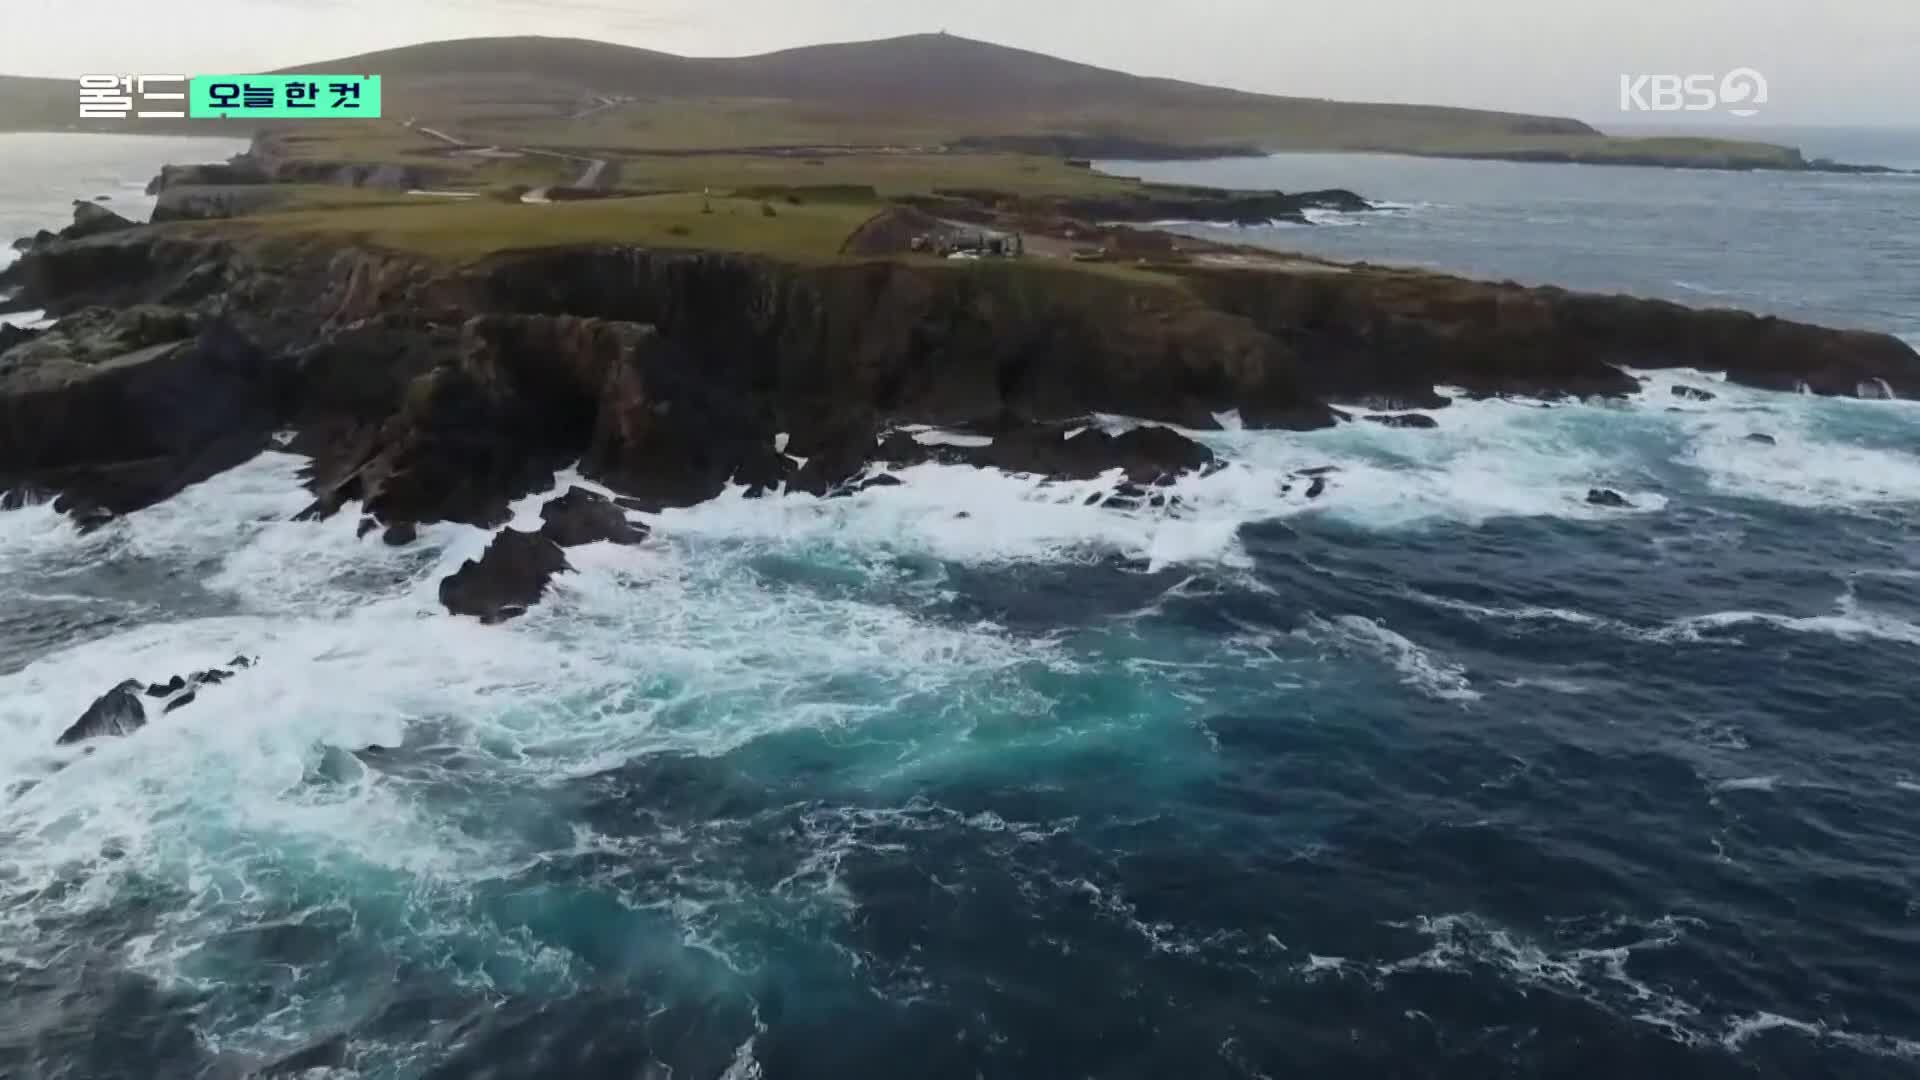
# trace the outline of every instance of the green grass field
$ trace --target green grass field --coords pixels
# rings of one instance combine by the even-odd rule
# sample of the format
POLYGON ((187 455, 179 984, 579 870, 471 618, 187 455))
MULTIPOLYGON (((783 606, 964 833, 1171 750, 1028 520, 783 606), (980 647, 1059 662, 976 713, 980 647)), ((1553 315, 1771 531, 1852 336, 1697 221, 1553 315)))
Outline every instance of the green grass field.
POLYGON ((306 209, 223 222, 214 227, 273 237, 350 237, 372 246, 462 262, 497 252, 573 244, 619 243, 661 248, 718 249, 808 260, 834 258, 848 235, 879 209, 874 205, 831 203, 775 206, 775 216, 767 217, 761 201, 674 194, 533 205, 480 199, 448 203, 415 196, 411 204, 306 209))

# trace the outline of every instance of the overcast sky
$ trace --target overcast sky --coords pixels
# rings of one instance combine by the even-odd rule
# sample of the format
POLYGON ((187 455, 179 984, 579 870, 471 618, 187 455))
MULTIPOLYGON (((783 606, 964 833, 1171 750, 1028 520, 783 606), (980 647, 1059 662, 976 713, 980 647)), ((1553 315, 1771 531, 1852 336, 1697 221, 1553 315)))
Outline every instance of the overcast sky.
POLYGON ((243 73, 438 38, 512 34, 582 36, 695 55, 736 55, 826 41, 863 39, 939 29, 1106 66, 1266 92, 1363 100, 1430 102, 1578 116, 1602 126, 1635 119, 1620 112, 1620 74, 1719 73, 1737 67, 1757 68, 1770 83, 1770 103, 1755 123, 1920 124, 1920 0, 1361 0, 1335 3, 1276 0, 586 0, 0 0, 0 73, 69 76, 87 72, 243 73))

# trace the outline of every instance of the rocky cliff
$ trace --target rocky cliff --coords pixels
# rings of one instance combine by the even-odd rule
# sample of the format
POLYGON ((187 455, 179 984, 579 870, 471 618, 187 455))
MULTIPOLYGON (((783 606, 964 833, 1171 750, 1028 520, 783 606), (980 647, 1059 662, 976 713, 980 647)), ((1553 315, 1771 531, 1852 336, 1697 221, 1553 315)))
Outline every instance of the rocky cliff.
POLYGON ((729 482, 830 493, 854 486, 870 461, 931 453, 884 435, 902 424, 933 424, 999 434, 996 450, 976 463, 1047 473, 1116 467, 1152 481, 1196 465, 1183 440, 1092 441, 1063 454, 1071 420, 1098 411, 1205 428, 1230 409, 1250 425, 1311 428, 1340 422, 1347 401, 1379 407, 1441 406, 1437 385, 1480 394, 1621 394, 1636 386, 1623 367, 1703 367, 1760 387, 1920 395, 1920 356, 1893 338, 1728 312, 1369 268, 1094 270, 1038 261, 960 264, 889 260, 800 262, 709 252, 585 246, 505 254, 458 268, 340 240, 282 240, 176 227, 129 229, 35 246, 12 273, 33 303, 65 317, 54 331, 0 353, 0 487, 62 493, 89 521, 146 504, 258 448, 274 429, 292 429, 293 448, 313 455, 314 514, 357 503, 390 525, 440 519, 499 523, 507 499, 544 484, 568 461, 648 506, 683 505, 710 497, 729 482))

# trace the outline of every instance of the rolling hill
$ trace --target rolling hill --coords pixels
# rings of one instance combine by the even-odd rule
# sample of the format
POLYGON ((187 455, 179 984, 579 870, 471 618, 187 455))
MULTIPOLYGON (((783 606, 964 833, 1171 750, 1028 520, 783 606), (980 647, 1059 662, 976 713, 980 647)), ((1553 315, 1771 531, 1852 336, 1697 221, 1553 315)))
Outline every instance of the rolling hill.
MULTIPOLYGON (((531 37, 448 40, 314 62, 285 70, 382 74, 388 118, 417 120, 478 141, 644 152, 838 145, 1007 149, 1090 156, 1199 156, 1228 152, 1331 149, 1687 163, 1652 160, 1665 152, 1697 157, 1703 148, 1607 137, 1579 120, 1438 106, 1348 102, 1257 94, 1161 78, 1142 77, 1024 50, 941 34, 925 34, 874 41, 809 46, 749 57, 695 58, 589 40, 531 37)), ((10 79, 0 83, 0 129, 72 129, 72 84, 61 80, 10 79)), ((1735 164, 1794 168, 1798 154, 1759 143, 1714 143, 1703 152, 1735 164)))

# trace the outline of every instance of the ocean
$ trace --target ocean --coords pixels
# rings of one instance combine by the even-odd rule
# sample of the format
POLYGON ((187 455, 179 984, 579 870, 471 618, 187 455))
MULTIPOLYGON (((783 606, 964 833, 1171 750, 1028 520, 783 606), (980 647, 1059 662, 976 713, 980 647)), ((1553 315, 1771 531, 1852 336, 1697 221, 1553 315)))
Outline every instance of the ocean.
MULTIPOLYGON (((489 540, 470 526, 434 525, 406 549, 355 537, 355 514, 299 523, 298 458, 274 452, 84 537, 42 505, 0 514, 0 1074, 67 1079, 283 1075, 398 1078, 1290 1077, 1908 1077, 1920 1071, 1920 405, 1747 391, 1709 373, 1657 372, 1627 401, 1457 401, 1429 432, 1354 424, 1319 432, 1198 432, 1229 467, 1181 482, 1179 507, 1126 513, 1084 505, 1101 481, 1055 484, 931 464, 848 500, 741 497, 651 516, 648 544, 578 548, 549 598, 522 620, 487 628, 439 609, 436 582, 489 540), (259 661, 182 713, 84 752, 54 738, 106 688, 224 663, 239 653, 259 661), (1332 466, 1319 501, 1280 496, 1287 475, 1332 466), (1631 509, 1590 506, 1590 487, 1621 491, 1631 509)), ((1910 334, 1920 331, 1920 185, 1911 178, 1695 173, 1336 156, 1151 166, 1170 179, 1357 189, 1396 208, 1314 228, 1239 230, 1237 237, 1317 253, 1737 305, 1910 334)), ((1 139, 0 223, 57 226, 65 198, 129 191, 188 144, 1 139)))

